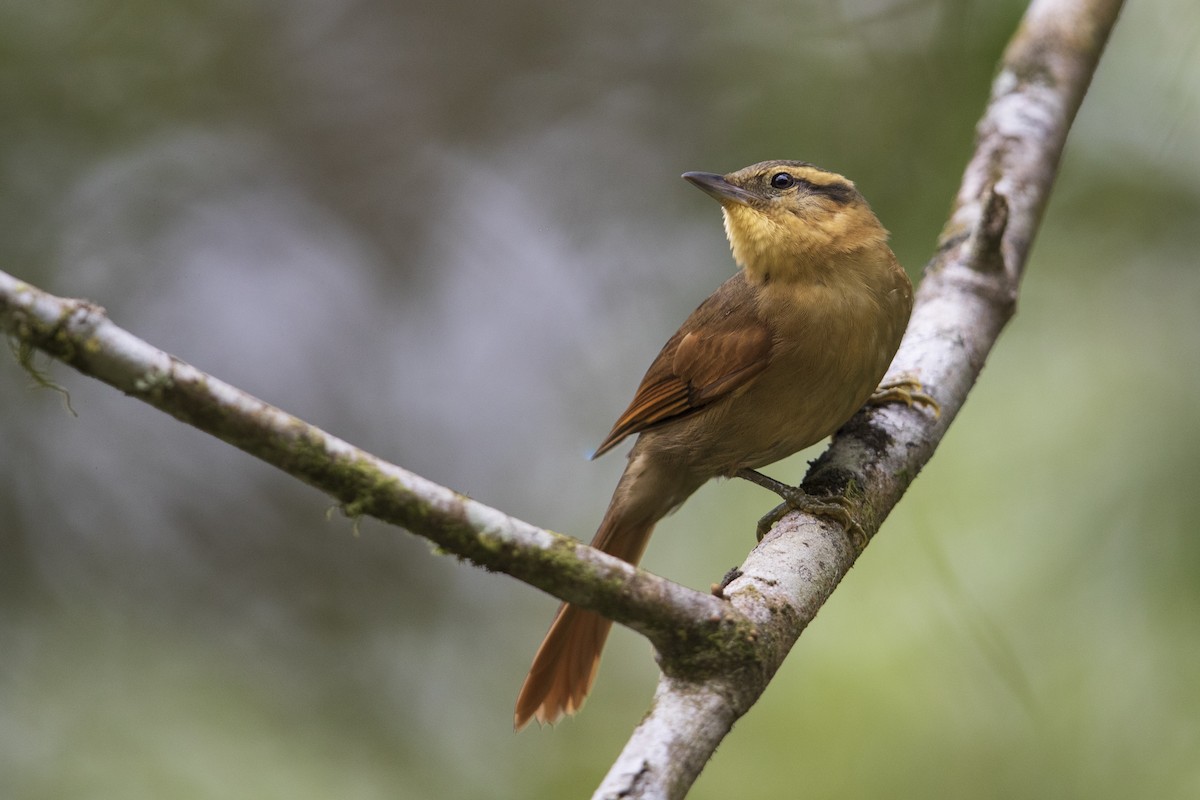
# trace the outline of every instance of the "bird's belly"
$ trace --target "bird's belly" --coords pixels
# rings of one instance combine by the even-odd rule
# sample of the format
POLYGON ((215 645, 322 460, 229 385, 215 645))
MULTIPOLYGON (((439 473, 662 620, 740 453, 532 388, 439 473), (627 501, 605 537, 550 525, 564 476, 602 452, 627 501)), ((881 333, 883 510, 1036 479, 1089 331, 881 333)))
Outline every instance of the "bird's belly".
MULTIPOLYGON (((819 353, 794 353, 792 358, 779 361, 744 389, 677 423, 681 429, 669 432, 660 444, 668 457, 672 452, 690 462, 693 473, 711 477, 732 475, 740 469, 762 467, 789 456, 824 439, 843 425, 867 400, 884 375, 892 354, 886 346, 875 349, 868 357, 846 358, 845 350, 819 353)), ((642 436, 654 436, 653 428, 642 436)))

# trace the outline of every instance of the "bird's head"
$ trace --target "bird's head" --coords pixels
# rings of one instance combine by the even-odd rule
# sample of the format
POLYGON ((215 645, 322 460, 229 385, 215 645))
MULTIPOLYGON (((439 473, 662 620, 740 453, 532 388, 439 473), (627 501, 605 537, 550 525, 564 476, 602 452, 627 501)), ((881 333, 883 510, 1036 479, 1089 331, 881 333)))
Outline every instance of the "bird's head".
POLYGON ((844 177, 802 161, 765 161, 725 175, 699 172, 688 172, 681 176, 717 200, 722 205, 726 231, 736 263, 754 280, 766 282, 775 281, 820 280, 822 273, 846 261, 891 254, 887 247, 887 233, 853 183, 844 177))

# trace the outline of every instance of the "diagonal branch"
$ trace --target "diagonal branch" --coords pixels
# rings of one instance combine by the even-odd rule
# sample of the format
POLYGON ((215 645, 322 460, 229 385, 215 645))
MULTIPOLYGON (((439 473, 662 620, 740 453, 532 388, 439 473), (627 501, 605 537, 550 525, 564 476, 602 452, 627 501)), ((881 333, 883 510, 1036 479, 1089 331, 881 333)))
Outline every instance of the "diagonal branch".
POLYGON ((714 638, 737 647, 750 625, 722 601, 644 571, 565 536, 530 525, 369 454, 144 342, 110 321, 102 308, 86 301, 56 297, 0 271, 0 326, 16 341, 25 366, 36 348, 284 471, 333 497, 348 516, 368 515, 426 537, 445 550, 489 570, 507 573, 572 603, 594 609, 646 635, 659 649, 687 651, 696 643, 714 638))
MULTIPOLYGON (((859 413, 839 434, 832 446, 815 462, 804 484, 806 490, 844 490, 866 535, 871 537, 927 461, 961 408, 1002 328, 1014 313, 1019 282, 1056 173, 1067 135, 1120 9, 1122 0, 1034 0, 1004 55, 949 222, 926 269, 908 331, 891 368, 891 377, 917 376, 943 408, 939 418, 901 405, 859 413)), ((725 591, 732 605, 756 623, 761 659, 731 674, 695 677, 663 658, 663 674, 650 709, 596 793, 597 798, 682 798, 735 721, 755 703, 788 651, 857 558, 844 532, 827 521, 792 512, 752 552, 725 591)))

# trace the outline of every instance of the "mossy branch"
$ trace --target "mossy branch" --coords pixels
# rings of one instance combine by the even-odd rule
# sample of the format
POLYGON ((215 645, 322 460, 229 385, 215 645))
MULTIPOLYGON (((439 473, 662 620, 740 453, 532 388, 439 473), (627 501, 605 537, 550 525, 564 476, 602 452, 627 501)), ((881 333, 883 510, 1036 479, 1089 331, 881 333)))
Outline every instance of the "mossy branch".
POLYGON ((734 653, 740 652, 750 624, 726 603, 634 567, 561 534, 530 525, 387 462, 203 372, 133 336, 109 320, 103 308, 87 301, 56 297, 0 271, 0 327, 13 339, 20 361, 41 385, 57 386, 30 366, 30 354, 37 349, 280 469, 331 496, 349 517, 368 515, 423 536, 444 550, 488 570, 507 573, 563 599, 598 611, 646 635, 660 649, 688 654, 702 641, 707 648, 723 642, 734 653))

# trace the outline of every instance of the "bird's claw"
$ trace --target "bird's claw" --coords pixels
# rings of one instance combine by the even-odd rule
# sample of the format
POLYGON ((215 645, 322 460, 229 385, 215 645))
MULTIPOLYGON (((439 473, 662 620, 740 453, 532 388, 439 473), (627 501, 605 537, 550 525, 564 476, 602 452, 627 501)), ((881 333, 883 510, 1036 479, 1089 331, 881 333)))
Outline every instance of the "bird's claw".
POLYGON ((911 376, 905 376, 898 379, 881 384, 867 401, 868 405, 877 406, 895 403, 902 403, 911 408, 915 406, 925 406, 931 408, 935 418, 940 417, 941 411, 940 404, 926 391, 920 381, 911 376))
POLYGON ((831 520, 844 528, 856 549, 861 552, 866 546, 868 539, 864 530, 851 513, 853 503, 843 495, 813 496, 798 487, 789 486, 752 470, 741 470, 738 475, 779 495, 785 501, 760 518, 756 532, 759 543, 783 516, 794 510, 831 520))
POLYGON ((759 543, 776 523, 792 511, 799 511, 803 513, 831 520, 845 529, 853 545, 860 552, 867 546, 868 538, 862 527, 854 518, 851 513, 852 502, 840 494, 826 497, 816 497, 808 494, 797 488, 793 497, 788 498, 761 518, 757 526, 757 538, 759 543))

